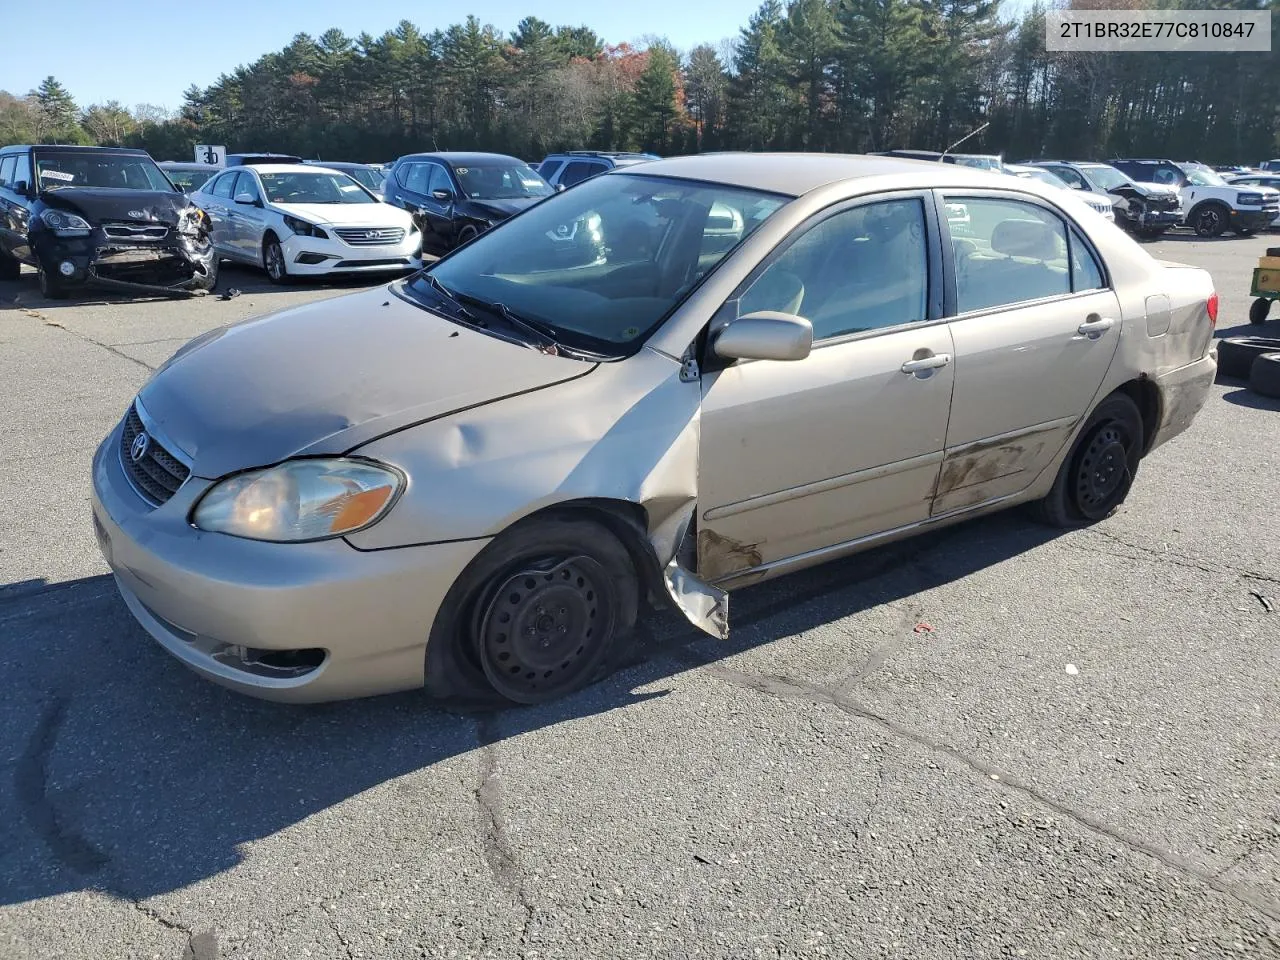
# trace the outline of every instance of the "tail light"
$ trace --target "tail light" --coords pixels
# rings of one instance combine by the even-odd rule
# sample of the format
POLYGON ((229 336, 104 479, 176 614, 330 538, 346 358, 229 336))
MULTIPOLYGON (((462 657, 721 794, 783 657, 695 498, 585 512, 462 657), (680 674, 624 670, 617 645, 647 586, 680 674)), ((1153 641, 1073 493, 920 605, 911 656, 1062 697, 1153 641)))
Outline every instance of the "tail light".
POLYGON ((1208 299, 1206 305, 1209 318, 1212 326, 1216 327, 1216 322, 1218 317, 1219 307, 1219 298, 1216 290, 1208 299))

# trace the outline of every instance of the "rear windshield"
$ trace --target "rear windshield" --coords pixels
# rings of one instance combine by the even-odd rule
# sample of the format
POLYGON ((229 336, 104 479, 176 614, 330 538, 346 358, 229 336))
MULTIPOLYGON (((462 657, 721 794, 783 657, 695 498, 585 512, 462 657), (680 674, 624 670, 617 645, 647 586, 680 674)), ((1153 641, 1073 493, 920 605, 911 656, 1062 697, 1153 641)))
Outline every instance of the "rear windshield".
POLYGON ((172 182, 181 190, 188 193, 200 187, 212 177, 218 171, 182 170, 175 170, 171 169, 165 171, 172 182))
POLYGON ((175 189, 154 161, 147 156, 102 154, 40 150, 36 154, 36 171, 40 190, 53 190, 66 187, 83 187, 113 189, 150 190, 171 192, 175 189))

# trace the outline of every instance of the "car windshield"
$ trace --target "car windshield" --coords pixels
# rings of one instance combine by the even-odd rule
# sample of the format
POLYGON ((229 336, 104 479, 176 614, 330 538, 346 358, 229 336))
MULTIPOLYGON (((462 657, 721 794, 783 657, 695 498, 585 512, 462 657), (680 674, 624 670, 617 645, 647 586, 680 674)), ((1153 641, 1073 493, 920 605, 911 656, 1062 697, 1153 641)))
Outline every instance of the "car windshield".
POLYGON ((1067 190, 1072 188, 1061 178, 1049 171, 1041 168, 1032 168, 1027 171, 1027 176, 1047 184, 1067 190))
POLYGON ((354 168, 345 172, 369 189, 376 192, 380 190, 385 178, 376 171, 370 168, 354 168))
POLYGON ((455 165, 453 169, 467 198, 487 200, 532 198, 549 196, 554 191, 541 176, 525 163, 486 162, 473 164, 455 165))
POLYGON ((317 204, 374 203, 379 202, 349 176, 343 173, 297 172, 259 172, 268 200, 273 203, 288 204, 317 204))
POLYGON ((642 341, 725 256, 784 204, 788 198, 740 188, 628 174, 617 174, 590 179, 525 211, 407 282, 406 293, 432 308, 441 306, 440 286, 469 305, 504 305, 512 314, 542 325, 570 346, 617 355, 642 341))
POLYGON ((36 167, 40 190, 53 190, 65 187, 80 187, 162 191, 171 192, 175 189, 160 169, 150 157, 73 152, 39 151, 36 155, 36 167))
POLYGON ((1206 168, 1197 167, 1184 168, 1187 179, 1194 186, 1226 186, 1227 182, 1218 174, 1206 168))
POLYGON ((207 182, 216 171, 178 170, 169 169, 165 171, 172 182, 181 190, 185 192, 191 192, 197 189, 207 182))
POLYGON ((1082 173, 1091 184, 1103 191, 1108 191, 1129 183, 1129 178, 1115 168, 1105 165, 1092 165, 1079 168, 1082 173))

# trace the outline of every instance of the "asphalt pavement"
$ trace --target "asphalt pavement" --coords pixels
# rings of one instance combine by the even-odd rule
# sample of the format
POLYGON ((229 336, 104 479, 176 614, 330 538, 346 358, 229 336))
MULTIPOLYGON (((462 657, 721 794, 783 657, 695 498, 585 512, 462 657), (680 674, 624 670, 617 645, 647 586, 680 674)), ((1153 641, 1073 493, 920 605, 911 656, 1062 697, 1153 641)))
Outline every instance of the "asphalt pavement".
MULTIPOLYGON (((475 716, 441 711, 414 694, 311 707, 263 704, 202 681, 165 653, 132 622, 95 547, 88 508, 90 455, 150 372, 190 338, 219 324, 359 289, 358 285, 273 288, 256 274, 226 267, 219 289, 240 288, 235 299, 42 301, 32 275, 0 286, 0 684, 0 958, 34 958, 811 958, 1184 958, 1280 956, 1280 544, 1280 404, 1221 381, 1191 430, 1145 460, 1126 506, 1102 525, 1059 536, 1012 511, 734 594, 730 641, 705 639, 666 614, 642 624, 642 656, 614 677, 555 705, 475 716)), ((1222 297, 1219 335, 1245 332, 1250 268, 1272 239, 1177 239, 1149 245, 1156 255, 1209 268, 1222 297)), ((1280 309, 1266 331, 1280 337, 1280 309)))

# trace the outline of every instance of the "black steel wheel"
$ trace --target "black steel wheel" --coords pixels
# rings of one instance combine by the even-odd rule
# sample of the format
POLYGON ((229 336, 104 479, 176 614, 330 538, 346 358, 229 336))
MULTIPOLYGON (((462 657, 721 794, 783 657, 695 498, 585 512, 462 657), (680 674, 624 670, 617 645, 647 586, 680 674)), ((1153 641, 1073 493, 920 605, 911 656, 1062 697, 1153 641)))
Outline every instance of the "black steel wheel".
POLYGON ((2 250, 0 250, 0 280, 6 280, 10 281, 20 279, 21 263, 16 259, 10 256, 2 250))
POLYGON ((457 246, 460 247, 470 242, 478 236, 479 232, 475 226, 466 226, 459 232, 457 240, 457 246))
POLYGON ((607 653, 616 625, 616 595, 606 568, 588 555, 559 558, 550 558, 524 566, 500 583, 479 612, 478 655, 486 677, 499 694, 518 703, 534 703, 555 698, 589 683, 607 653))
POLYGON ((456 580, 438 611, 429 636, 425 664, 426 691, 434 700, 477 705, 504 703, 534 704, 565 696, 606 676, 628 650, 626 637, 636 621, 641 593, 640 580, 630 551, 606 524, 570 513, 521 520, 489 543, 456 580))
POLYGON ((1090 524, 1104 519, 1116 510, 1126 497, 1138 468, 1145 442, 1143 422, 1137 406, 1127 394, 1117 393, 1103 400, 1093 412, 1061 468, 1049 493, 1037 506, 1040 519, 1054 526, 1068 528, 1090 524))

